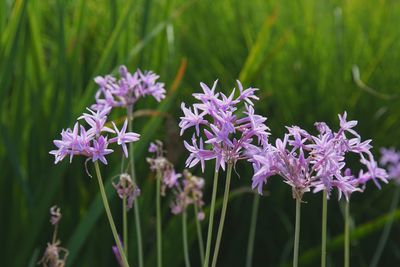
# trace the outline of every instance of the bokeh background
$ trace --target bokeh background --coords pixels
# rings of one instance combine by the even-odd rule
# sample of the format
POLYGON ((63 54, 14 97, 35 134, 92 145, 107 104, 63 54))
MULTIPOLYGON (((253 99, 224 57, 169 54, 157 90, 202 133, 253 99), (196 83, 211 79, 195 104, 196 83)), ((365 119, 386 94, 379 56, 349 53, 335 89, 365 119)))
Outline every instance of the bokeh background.
MULTIPOLYGON (((117 266, 111 250, 113 239, 100 201, 96 182, 86 175, 83 158, 75 158, 71 164, 64 162, 55 166, 49 152, 53 147, 52 140, 59 137, 61 129, 71 127, 74 121, 92 101, 96 87, 93 81, 94 76, 115 72, 120 64, 125 64, 133 71, 138 67, 159 73, 166 86, 168 97, 160 105, 150 98, 140 101, 136 109, 144 111, 135 118, 135 130, 144 136, 135 146, 138 180, 143 193, 139 200, 144 233, 146 266, 155 266, 154 179, 145 160, 149 142, 157 138, 164 141, 177 170, 182 170, 187 153, 183 148, 178 126, 181 102, 192 103, 191 93, 200 90, 199 81, 210 84, 218 77, 221 91, 230 91, 238 78, 246 85, 260 88, 256 111, 267 117, 273 140, 285 131, 284 126, 297 124, 312 132, 314 121, 325 121, 334 128, 338 126, 337 114, 347 110, 350 118, 359 120, 357 128, 365 140, 372 137, 375 155, 379 158, 379 146, 400 147, 400 81, 400 1, 394 0, 306 0, 302 1, 284 0, 217 0, 103 0, 99 1, 77 0, 1 0, 0 8, 0 266, 35 266, 52 234, 48 211, 51 205, 58 204, 64 213, 58 233, 63 245, 70 251, 67 266, 117 266)), ((290 266, 294 226, 294 204, 289 187, 275 177, 266 188, 269 193, 259 199, 253 266, 290 266)), ((379 190, 370 183, 365 193, 352 197, 353 235, 351 261, 353 266, 369 266, 383 229, 388 222, 396 186, 392 183, 379 190)), ((218 266, 245 266, 247 246, 254 196, 249 189, 252 172, 248 163, 240 163, 232 185, 233 196, 229 205, 218 266)), ((306 194, 303 205, 300 253, 300 266, 319 266, 321 194, 306 194)), ((168 199, 164 199, 164 266, 183 266, 180 219, 170 215, 168 199)), ((342 236, 343 226, 342 205, 335 196, 328 202, 329 266, 342 266, 342 236)), ((400 261, 400 212, 394 204, 395 220, 378 266, 396 266, 400 261)), ((118 173, 120 158, 115 154, 103 172, 110 190, 110 178, 118 173)), ((194 224, 191 220, 190 233, 192 266, 199 266, 194 224)), ((133 212, 130 216, 130 259, 136 258, 133 212)), ((209 204, 211 189, 211 172, 203 174, 208 184, 204 200, 209 204)), ((120 213, 120 203, 109 190, 115 217, 120 213)), ((119 119, 125 114, 116 112, 114 118, 119 119)), ((200 169, 193 169, 194 173, 200 175, 200 169)), ((218 188, 223 188, 223 177, 218 188)))

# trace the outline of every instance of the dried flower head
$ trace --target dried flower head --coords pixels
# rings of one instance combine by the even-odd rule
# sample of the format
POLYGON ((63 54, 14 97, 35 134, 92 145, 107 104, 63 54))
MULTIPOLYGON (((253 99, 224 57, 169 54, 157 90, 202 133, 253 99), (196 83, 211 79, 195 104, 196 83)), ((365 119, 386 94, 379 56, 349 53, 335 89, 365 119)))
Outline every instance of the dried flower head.
POLYGON ((192 167, 200 163, 204 173, 205 160, 216 159, 216 169, 220 168, 225 169, 226 163, 235 163, 240 159, 246 158, 244 151, 250 144, 257 140, 259 144, 266 145, 269 133, 269 129, 265 124, 266 118, 255 114, 252 100, 258 100, 254 93, 258 89, 252 88, 244 89, 241 83, 237 81, 239 92, 239 96, 235 98, 235 88, 228 97, 224 94, 215 92, 217 81, 215 81, 211 89, 203 83, 200 84, 204 93, 197 93, 193 94, 194 98, 200 102, 188 107, 182 102, 181 107, 184 114, 179 125, 181 129, 181 136, 188 128, 195 127, 195 133, 192 138, 191 144, 185 141, 184 144, 190 155, 186 162, 187 167, 192 167))
POLYGON ((52 225, 54 225, 58 224, 61 219, 62 215, 61 213, 61 209, 56 205, 55 205, 50 208, 50 215, 51 213, 50 221, 52 225))
POLYGON ((163 149, 163 143, 158 140, 154 142, 156 143, 151 143, 149 147, 149 152, 156 154, 153 158, 147 158, 147 160, 150 165, 150 169, 155 172, 161 175, 162 180, 161 195, 165 195, 166 188, 172 188, 177 184, 178 180, 182 175, 176 172, 172 163, 164 156, 165 152, 163 149))
POLYGON ((113 183, 113 186, 117 192, 118 195, 122 200, 125 196, 127 200, 127 210, 131 209, 133 205, 133 201, 139 196, 141 192, 139 188, 132 180, 130 175, 126 173, 124 173, 119 176, 119 180, 118 183, 113 183))
POLYGON ((204 206, 203 197, 204 180, 203 178, 192 175, 188 170, 184 170, 183 175, 183 179, 180 179, 178 183, 172 189, 173 195, 173 199, 171 205, 171 212, 174 214, 179 214, 183 212, 189 205, 195 205, 198 211, 197 217, 199 221, 205 218, 204 212, 202 210, 203 204, 204 206))
POLYGON ((68 250, 60 246, 62 241, 57 240, 57 233, 58 225, 62 217, 61 213, 60 208, 55 205, 50 208, 50 221, 54 228, 52 243, 48 242, 44 254, 41 259, 38 263, 38 265, 42 264, 42 266, 47 267, 61 267, 65 266, 66 260, 68 256, 69 252, 68 250))

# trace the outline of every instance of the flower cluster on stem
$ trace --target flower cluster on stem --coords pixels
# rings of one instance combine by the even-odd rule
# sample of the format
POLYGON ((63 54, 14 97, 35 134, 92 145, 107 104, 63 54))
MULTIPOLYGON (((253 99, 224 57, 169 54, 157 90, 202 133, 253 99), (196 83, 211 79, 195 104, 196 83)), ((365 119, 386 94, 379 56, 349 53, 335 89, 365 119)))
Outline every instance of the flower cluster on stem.
POLYGON ((184 144, 190 155, 186 162, 187 167, 192 167, 199 163, 204 173, 205 163, 206 160, 216 159, 216 169, 222 168, 224 171, 227 163, 235 164, 238 160, 246 157, 245 149, 256 140, 260 146, 267 143, 269 133, 269 129, 265 124, 266 118, 262 116, 255 114, 253 100, 259 100, 255 94, 256 88, 250 88, 244 89, 241 83, 237 81, 239 91, 239 95, 235 98, 235 89, 227 96, 220 92, 215 92, 218 81, 215 81, 211 89, 204 83, 200 84, 204 92, 192 94, 199 102, 188 108, 183 102, 181 108, 184 114, 181 118, 179 125, 181 129, 181 136, 188 128, 195 127, 195 133, 192 138, 191 143, 185 141, 184 144))
POLYGON ((99 89, 95 95, 96 103, 91 107, 95 110, 102 110, 108 107, 127 107, 132 106, 141 98, 149 95, 155 98, 159 102, 165 98, 165 94, 164 83, 157 82, 159 76, 151 71, 141 71, 139 68, 135 73, 130 73, 126 67, 123 64, 119 69, 120 78, 118 79, 111 75, 101 76, 95 77, 95 81, 98 85, 99 89))
POLYGON ((278 138, 274 145, 266 145, 262 148, 253 147, 249 151, 254 170, 253 185, 261 194, 263 185, 267 183, 268 178, 274 175, 279 175, 293 188, 293 198, 302 198, 303 193, 309 191, 312 187, 314 192, 326 190, 328 199, 333 188, 338 189, 339 200, 343 194, 348 201, 351 193, 362 190, 367 181, 372 180, 379 186, 378 180, 387 183, 387 175, 384 169, 379 168, 371 152, 370 140, 362 141, 360 136, 353 128, 357 125, 357 121, 347 121, 347 114, 345 111, 343 115, 339 115, 340 127, 337 132, 332 131, 325 122, 314 123, 319 134, 313 135, 297 126, 287 127, 288 132, 284 135, 283 139, 278 138), (351 174, 351 170, 346 167, 346 158, 350 154, 359 155, 360 162, 363 167, 357 176, 351 174))
POLYGON ((380 163, 381 165, 386 166, 386 168, 388 172, 388 177, 392 180, 398 185, 400 185, 400 151, 397 151, 393 148, 381 148, 380 150, 381 154, 380 163))
POLYGON ((51 266, 49 267, 61 266, 65 266, 65 265, 69 252, 66 248, 59 246, 61 245, 61 241, 57 239, 57 235, 58 225, 62 217, 61 213, 60 208, 55 205, 50 208, 50 223, 54 226, 54 230, 53 234, 52 241, 47 243, 47 246, 43 256, 38 263, 43 265, 44 267, 51 266))
POLYGON ((131 132, 126 132, 127 120, 125 120, 124 125, 120 131, 113 122, 114 130, 106 126, 107 117, 112 108, 108 107, 100 111, 94 111, 88 108, 89 113, 83 113, 77 120, 83 120, 90 126, 86 128, 77 121, 72 129, 69 128, 61 132, 61 140, 54 140, 54 144, 58 148, 49 152, 55 156, 55 164, 61 161, 68 155, 71 163, 73 156, 78 155, 83 155, 94 162, 100 160, 102 163, 107 164, 107 160, 105 156, 113 152, 113 150, 108 148, 108 144, 116 143, 122 147, 124 155, 128 157, 126 143, 134 142, 139 140, 140 136, 139 134, 131 132), (105 134, 114 134, 115 137, 108 139, 108 135, 105 134))

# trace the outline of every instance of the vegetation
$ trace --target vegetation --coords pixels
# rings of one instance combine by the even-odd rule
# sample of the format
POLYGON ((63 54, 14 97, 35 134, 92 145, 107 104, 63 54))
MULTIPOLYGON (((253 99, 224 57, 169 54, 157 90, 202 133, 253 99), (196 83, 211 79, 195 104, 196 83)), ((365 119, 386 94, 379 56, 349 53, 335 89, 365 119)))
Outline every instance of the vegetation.
MULTIPOLYGON (((379 157, 379 147, 400 147, 400 104, 399 77, 400 49, 400 2, 393 0, 366 1, 322 0, 293 1, 191 0, 86 1, 82 0, 0 1, 0 206, 1 266, 35 266, 53 232, 48 220, 48 209, 55 204, 61 207, 63 214, 58 236, 69 251, 67 266, 117 266, 111 247, 113 242, 96 183, 86 173, 83 159, 75 159, 71 164, 64 162, 55 166, 49 152, 53 147, 52 140, 58 137, 60 129, 71 127, 74 120, 92 102, 96 88, 93 77, 115 71, 123 63, 133 70, 138 67, 156 71, 166 84, 167 98, 160 104, 150 99, 139 102, 133 129, 143 137, 135 145, 137 176, 142 192, 138 200, 140 206, 146 266, 156 266, 155 226, 155 179, 145 160, 149 142, 157 138, 165 142, 169 159, 182 171, 187 153, 179 136, 178 119, 181 115, 180 102, 191 102, 190 94, 200 89, 199 81, 209 84, 218 78, 222 86, 230 87, 238 77, 244 85, 260 88, 257 113, 267 116, 273 140, 285 131, 284 126, 295 124, 312 131, 314 121, 325 121, 330 125, 337 125, 337 114, 347 110, 349 118, 359 120, 358 131, 366 138, 373 138, 374 153, 379 157)), ((253 266, 284 266, 291 263, 295 207, 289 188, 272 179, 266 194, 260 198, 253 256, 253 266)), ((355 194, 352 198, 352 246, 351 263, 355 266, 369 266, 382 230, 391 217, 387 215, 396 187, 393 183, 379 190, 370 184, 364 194, 355 194)), ((219 266, 244 266, 246 261, 246 245, 249 234, 254 195, 250 190, 252 170, 249 164, 239 163, 232 179, 232 190, 220 252, 219 266)), ((321 204, 321 193, 304 197, 299 259, 300 266, 317 266, 319 259, 321 204)), ((162 206, 163 218, 163 266, 183 266, 181 219, 170 214, 168 201, 164 199, 162 206)), ((328 262, 333 266, 342 266, 343 208, 335 196, 329 201, 328 234, 328 262)), ((396 238, 400 233, 398 208, 391 235, 387 241, 379 266, 390 266, 400 258, 400 247, 396 238)), ((118 173, 120 158, 114 156, 102 171, 113 212, 122 209, 111 190, 110 179, 118 173)), ((190 211, 188 217, 189 253, 198 259, 195 221, 190 211)), ((206 182, 205 202, 209 205, 212 185, 212 167, 204 175, 206 182)), ((136 240, 132 212, 129 218, 130 240, 136 240)), ((135 242, 130 241, 129 259, 137 259, 135 242)), ((222 191, 217 197, 217 210, 222 206, 222 191)), ((123 219, 114 215, 118 227, 123 219)), ((201 169, 192 169, 194 174, 201 175, 201 169)), ((220 178, 219 188, 223 188, 225 180, 220 178)), ((114 119, 123 121, 123 112, 114 119)), ((89 172, 94 174, 95 170, 90 165, 89 172)), ((203 223, 203 235, 208 231, 203 223)), ((193 266, 201 265, 192 259, 193 266)))

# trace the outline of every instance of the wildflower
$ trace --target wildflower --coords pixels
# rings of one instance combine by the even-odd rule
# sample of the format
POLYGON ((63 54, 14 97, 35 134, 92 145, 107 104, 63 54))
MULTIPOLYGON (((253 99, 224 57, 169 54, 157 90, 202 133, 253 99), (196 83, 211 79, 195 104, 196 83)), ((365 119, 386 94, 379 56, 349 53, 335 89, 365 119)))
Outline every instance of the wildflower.
POLYGON ((176 184, 172 189, 173 190, 174 198, 171 204, 171 212, 174 214, 179 214, 183 212, 187 207, 187 206, 192 204, 195 205, 198 211, 196 215, 198 220, 203 220, 205 216, 202 210, 204 203, 202 199, 203 197, 204 180, 203 178, 192 175, 188 170, 184 170, 183 175, 183 179, 180 179, 181 182, 176 184))
POLYGON ((62 241, 57 240, 57 233, 58 225, 60 221, 62 216, 60 210, 57 206, 52 206, 50 209, 50 221, 54 228, 52 242, 48 242, 44 254, 41 259, 38 263, 38 265, 41 264, 45 267, 61 267, 65 266, 66 260, 68 256, 69 252, 68 250, 60 246, 62 241))
POLYGON ((61 217, 62 217, 60 208, 55 205, 50 208, 50 212, 51 218, 50 216, 50 221, 52 225, 58 225, 58 224, 61 219, 61 217))
POLYGON ((134 142, 139 140, 140 135, 136 133, 126 133, 127 125, 128 121, 126 119, 124 123, 124 124, 120 132, 113 121, 112 123, 113 125, 116 133, 117 135, 117 137, 111 139, 110 142, 114 142, 117 141, 117 144, 122 146, 125 156, 128 157, 128 150, 126 144, 127 143, 134 142))
POLYGON ((165 98, 165 93, 164 84, 157 81, 159 77, 158 75, 150 71, 143 72, 138 69, 135 73, 130 73, 124 65, 119 67, 120 78, 118 79, 110 75, 96 77, 94 80, 98 84, 99 88, 95 96, 96 100, 96 104, 91 107, 95 110, 100 111, 109 107, 128 107, 133 105, 141 98, 150 95, 154 97, 159 102, 165 98))
POLYGON ((328 198, 333 188, 337 188, 340 200, 342 193, 348 201, 350 193, 363 190, 358 186, 365 185, 366 181, 373 180, 379 188, 378 180, 386 183, 387 174, 384 170, 378 167, 370 150, 372 147, 369 140, 362 142, 360 136, 353 128, 357 125, 357 121, 347 121, 347 114, 345 111, 343 115, 339 115, 340 127, 338 132, 333 132, 326 123, 322 122, 315 123, 318 134, 315 136, 297 126, 287 127, 288 133, 285 134, 283 140, 277 139, 275 146, 271 145, 266 145, 262 148, 251 147, 248 151, 254 169, 253 184, 253 188, 257 187, 260 194, 261 193, 263 184, 266 184, 268 178, 274 175, 278 175, 282 177, 286 183, 292 187, 293 191, 293 197, 301 199, 304 192, 308 192, 312 187, 314 192, 326 190, 328 198), (360 162, 365 170, 360 171, 358 177, 352 175, 346 167, 345 157, 350 153, 357 154, 360 158, 360 162))
POLYGON ((393 180, 398 184, 400 185, 400 151, 397 151, 393 148, 388 148, 390 149, 385 148, 381 148, 380 150, 381 154, 380 164, 385 165, 386 165, 388 172, 388 177, 393 180))
POLYGON ((58 149, 50 151, 50 154, 54 155, 56 164, 61 161, 67 156, 70 155, 70 163, 74 155, 83 155, 94 162, 98 160, 105 164, 108 164, 105 156, 113 152, 113 150, 108 148, 108 145, 116 142, 117 144, 122 146, 125 157, 128 157, 126 143, 134 142, 139 140, 140 135, 136 133, 130 132, 126 133, 127 120, 120 131, 113 122, 113 124, 115 131, 105 126, 110 108, 100 111, 95 112, 90 109, 88 109, 91 114, 85 113, 77 119, 79 120, 83 119, 90 125, 88 129, 76 122, 72 130, 68 128, 69 129, 61 131, 61 140, 53 140, 57 148, 58 149), (108 140, 108 137, 104 135, 106 133, 116 134, 117 136, 108 140))
MULTIPOLYGON (((119 246, 116 245, 112 246, 112 250, 115 257, 117 261, 119 266, 124 267, 123 260, 121 254, 118 249, 118 247, 119 246)), ((120 236, 118 236, 121 243, 122 249, 124 246, 124 245, 122 241, 120 236)))
POLYGON ((133 201, 139 196, 141 192, 137 185, 133 182, 130 175, 125 173, 124 173, 119 176, 119 180, 118 183, 113 183, 113 186, 117 192, 118 195, 122 200, 125 196, 127 200, 127 206, 128 210, 132 208, 133 204, 133 201))
POLYGON ((154 143, 151 143, 149 147, 149 152, 154 153, 156 157, 152 158, 147 158, 147 160, 150 165, 150 169, 156 172, 161 175, 162 179, 161 194, 165 195, 166 188, 172 188, 177 184, 178 180, 182 175, 176 172, 172 163, 168 161, 168 159, 164 157, 163 143, 158 140, 154 143))
POLYGON ((224 170, 227 163, 235 163, 240 159, 246 158, 244 151, 253 141, 257 140, 259 144, 266 144, 269 133, 269 129, 265 124, 266 118, 255 114, 252 100, 259 100, 253 93, 259 89, 253 88, 249 88, 244 90, 242 85, 238 80, 237 82, 240 94, 237 98, 234 97, 235 93, 235 88, 228 97, 222 93, 216 93, 215 91, 218 81, 215 81, 211 89, 203 83, 200 84, 204 93, 197 93, 193 94, 194 98, 200 102, 188 107, 182 102, 181 107, 184 114, 181 118, 179 125, 181 129, 181 136, 188 128, 195 127, 195 133, 192 138, 192 145, 185 141, 184 144, 190 154, 186 162, 186 167, 192 167, 200 163, 203 171, 206 160, 215 159, 217 163, 216 169, 222 168, 224 170), (239 105, 243 102, 246 102, 241 106, 239 105))

